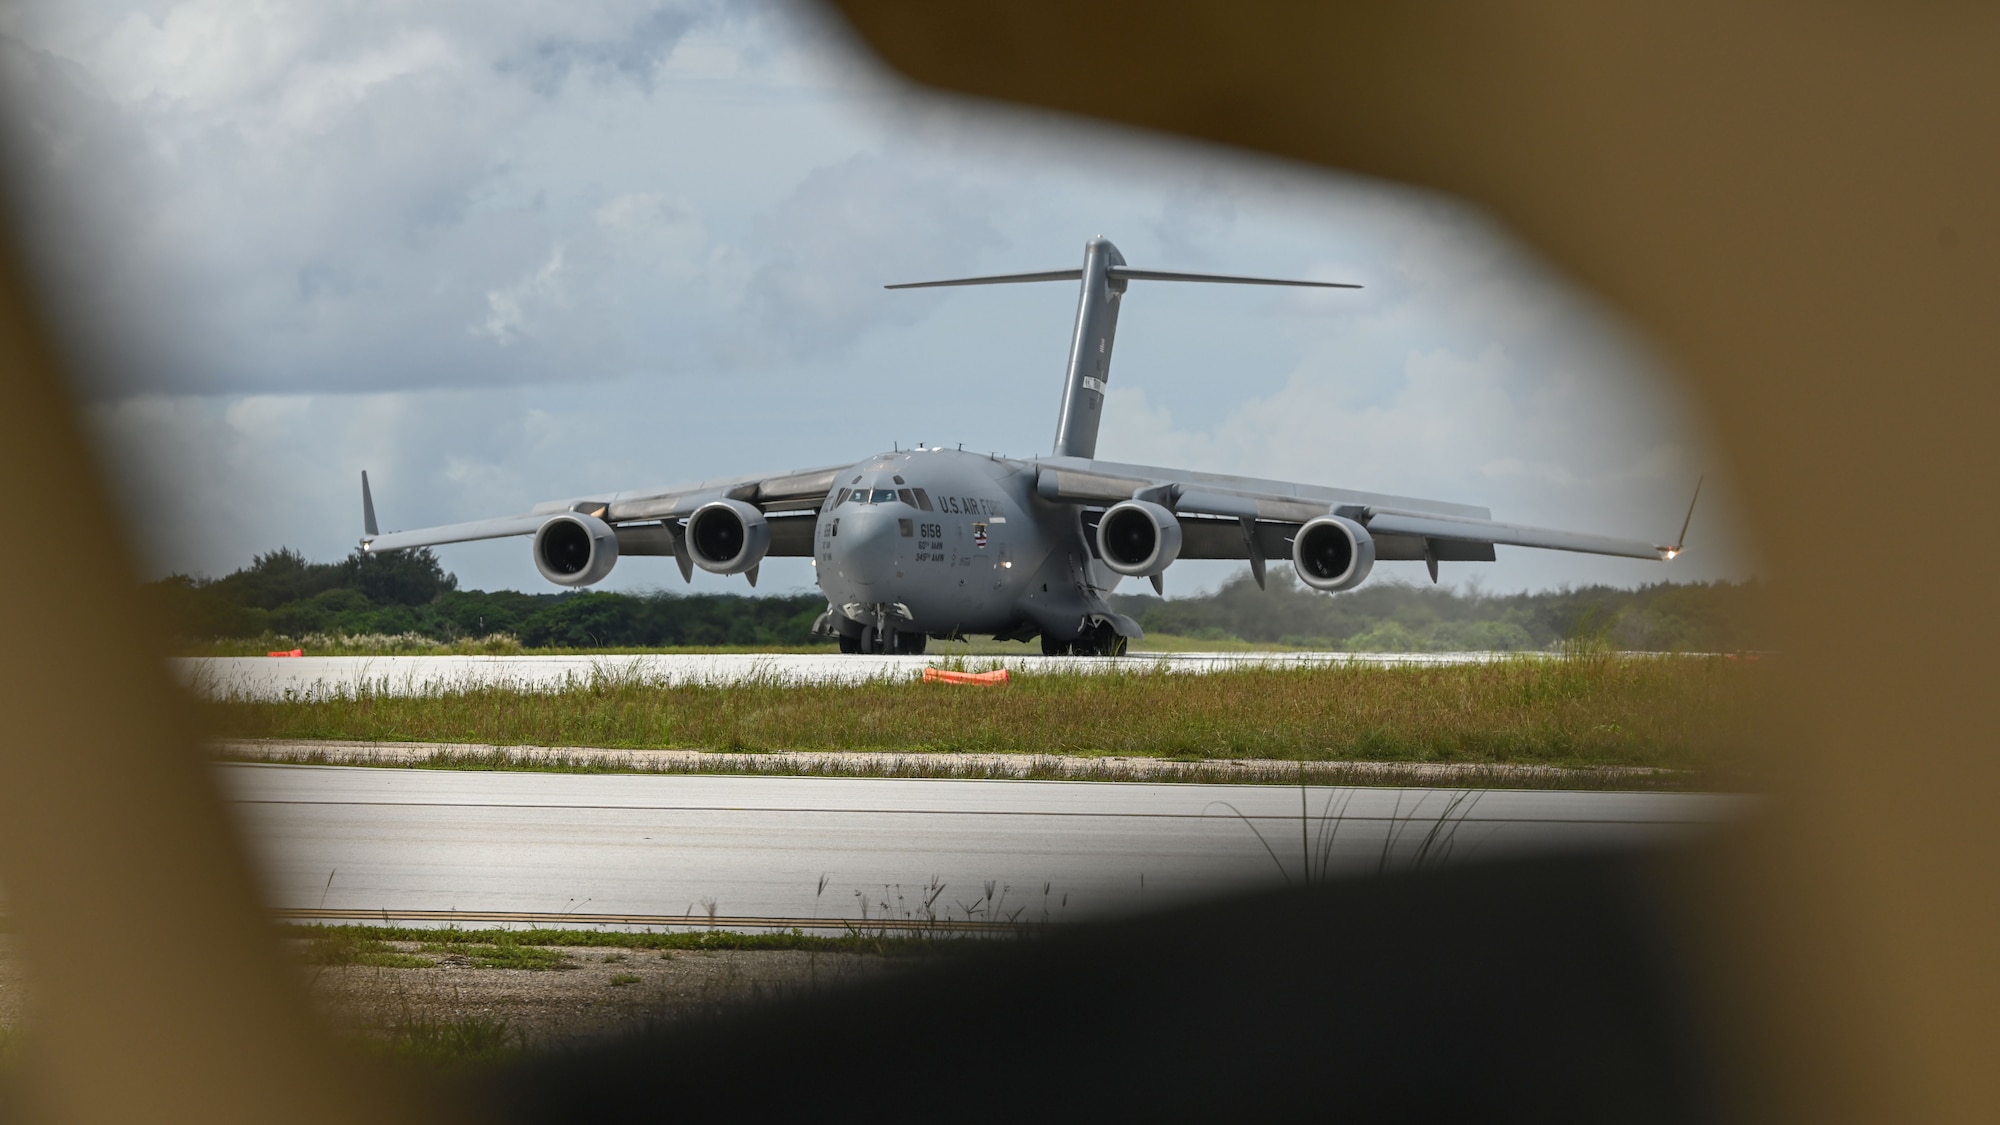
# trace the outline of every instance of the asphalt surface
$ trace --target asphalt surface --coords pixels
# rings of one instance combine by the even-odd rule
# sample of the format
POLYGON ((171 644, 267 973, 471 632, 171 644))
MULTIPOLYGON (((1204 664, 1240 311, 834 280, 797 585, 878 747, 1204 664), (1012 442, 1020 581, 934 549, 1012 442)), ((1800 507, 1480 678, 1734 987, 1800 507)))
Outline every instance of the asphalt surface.
MULTIPOLYGON (((925 667, 953 658, 947 645, 942 652, 926 656, 884 656, 831 654, 644 654, 589 656, 541 656, 243 657, 179 658, 172 662, 181 681, 210 696, 255 699, 281 698, 287 693, 318 695, 367 689, 377 693, 400 694, 501 685, 531 690, 556 690, 601 676, 632 677, 665 685, 734 683, 757 680, 791 683, 855 683, 878 679, 919 679, 925 667)), ((1369 663, 1463 663, 1505 658, 1515 654, 1470 653, 1374 654, 1289 652, 1140 654, 1121 658, 1016 656, 963 658, 981 668, 1000 664, 1021 675, 1054 670, 1108 671, 1159 667, 1190 674, 1250 666, 1299 666, 1357 661, 1369 663)))
POLYGON ((269 903, 300 916, 373 919, 557 921, 643 926, 688 919, 744 928, 815 919, 1089 921, 1300 879, 1303 868, 1339 875, 1442 861, 1461 863, 1540 849, 1629 846, 1677 839, 1745 814, 1750 798, 1704 794, 1411 789, 1311 789, 1304 798, 1297 787, 719 776, 566 775, 237 764, 217 768, 263 867, 269 903))

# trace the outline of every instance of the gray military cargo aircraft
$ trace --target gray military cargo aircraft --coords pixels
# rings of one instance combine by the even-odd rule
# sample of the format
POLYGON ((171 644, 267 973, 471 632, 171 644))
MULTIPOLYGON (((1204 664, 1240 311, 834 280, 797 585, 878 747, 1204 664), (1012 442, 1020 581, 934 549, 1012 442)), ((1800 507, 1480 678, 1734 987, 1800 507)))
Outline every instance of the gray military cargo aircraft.
POLYGON ((919 446, 836 466, 594 495, 542 503, 523 515, 404 532, 379 533, 365 471, 363 549, 378 552, 504 537, 531 536, 533 560, 543 577, 561 586, 584 587, 604 579, 622 555, 673 556, 685 581, 696 568, 755 581, 766 557, 811 557, 829 606, 815 630, 836 635, 842 652, 921 653, 928 639, 984 634, 1021 642, 1039 637, 1044 654, 1119 655, 1143 633, 1135 621, 1112 611, 1105 599, 1123 577, 1147 578, 1161 591, 1163 573, 1178 559, 1244 559, 1262 587, 1267 560, 1289 559, 1306 586, 1333 593, 1360 586, 1378 560, 1423 560, 1435 582, 1440 562, 1493 561, 1495 544, 1661 560, 1674 558, 1681 546, 1498 523, 1481 507, 1296 483, 1100 461, 1094 457, 1119 307, 1132 281, 1178 281, 1344 288, 1354 285, 1135 269, 1101 237, 1087 243, 1082 268, 894 285, 890 289, 1080 280, 1081 293, 1053 455, 1022 459, 919 446))

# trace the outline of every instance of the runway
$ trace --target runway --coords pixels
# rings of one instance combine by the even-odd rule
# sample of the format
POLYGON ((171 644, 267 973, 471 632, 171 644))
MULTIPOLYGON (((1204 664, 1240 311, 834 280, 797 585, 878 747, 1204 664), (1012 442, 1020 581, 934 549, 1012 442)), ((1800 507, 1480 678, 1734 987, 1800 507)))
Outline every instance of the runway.
MULTIPOLYGON (((365 690, 379 694, 410 694, 498 686, 548 692, 606 677, 639 680, 667 686, 771 681, 801 684, 847 683, 920 678, 925 667, 953 658, 947 645, 944 652, 923 656, 816 654, 651 654, 584 656, 215 657, 174 659, 174 669, 183 683, 213 698, 270 699, 293 695, 321 696, 365 690)), ((1509 658, 1517 654, 1469 653, 1377 654, 1276 652, 1141 654, 1119 658, 1016 656, 963 658, 978 667, 1005 666, 1016 674, 1031 675, 1055 670, 1102 672, 1160 669, 1189 675, 1243 667, 1294 667, 1357 661, 1367 663, 1463 663, 1509 658)))
POLYGON ((563 775, 237 764, 216 767, 264 870, 267 901, 276 909, 329 919, 485 922, 512 913, 518 921, 644 927, 678 924, 739 928, 936 919, 957 923, 1059 923, 1108 918, 1304 878, 1473 861, 1542 849, 1639 845, 1677 839, 1746 814, 1752 798, 1706 794, 1404 789, 1316 789, 1301 791, 1271 786, 706 776, 563 775))

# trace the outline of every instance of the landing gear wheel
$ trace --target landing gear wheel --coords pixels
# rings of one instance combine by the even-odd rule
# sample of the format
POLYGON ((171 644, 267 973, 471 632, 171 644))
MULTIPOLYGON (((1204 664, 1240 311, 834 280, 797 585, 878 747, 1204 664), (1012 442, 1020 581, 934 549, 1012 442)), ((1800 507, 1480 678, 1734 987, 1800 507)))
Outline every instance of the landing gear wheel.
POLYGON ((1073 642, 1059 641, 1044 633, 1041 637, 1041 651, 1044 656, 1064 656, 1073 654, 1073 642))
POLYGON ((877 632, 876 627, 872 626, 864 626, 856 642, 858 652, 872 654, 879 651, 877 643, 877 632))
POLYGON ((861 641, 859 636, 842 633, 838 635, 837 641, 839 651, 844 654, 854 654, 862 652, 861 641))
POLYGON ((1100 623, 1089 630, 1073 644, 1072 649, 1076 654, 1103 657, 1117 657, 1125 655, 1129 644, 1128 638, 1118 634, 1110 623, 1100 623))
POLYGON ((927 635, 919 632, 909 632, 898 630, 891 633, 895 647, 894 652, 906 655, 920 655, 925 652, 927 644, 927 635))

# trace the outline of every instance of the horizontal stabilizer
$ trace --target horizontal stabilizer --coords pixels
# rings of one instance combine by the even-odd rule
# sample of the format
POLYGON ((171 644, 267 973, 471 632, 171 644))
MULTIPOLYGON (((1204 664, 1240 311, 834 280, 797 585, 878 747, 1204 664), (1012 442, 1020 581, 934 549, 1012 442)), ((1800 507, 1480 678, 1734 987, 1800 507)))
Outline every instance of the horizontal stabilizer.
MULTIPOLYGON (((1105 268, 1105 276, 1114 281, 1140 280, 1359 289, 1364 287, 1357 284, 1141 269, 1118 265, 1105 268)), ((1046 271, 885 285, 886 290, 1078 280, 1083 276, 1080 269, 1046 271)))
POLYGON ((1073 269, 931 281, 916 283, 886 284, 885 289, 902 289, 1057 281, 1082 279, 1082 270, 1073 269))
POLYGON ((1115 280, 1145 280, 1314 287, 1360 289, 1360 284, 1297 280, 1140 269, 1125 266, 1111 266, 1106 271, 1107 276, 1115 280))
POLYGON ((1094 456, 1115 333, 1118 310, 1129 283, 1134 280, 1359 289, 1357 284, 1131 268, 1114 245, 1100 236, 1086 243, 1084 264, 1078 268, 886 285, 891 290, 1054 281, 1081 281, 1077 316, 1054 449, 1055 455, 1088 459, 1094 456))

